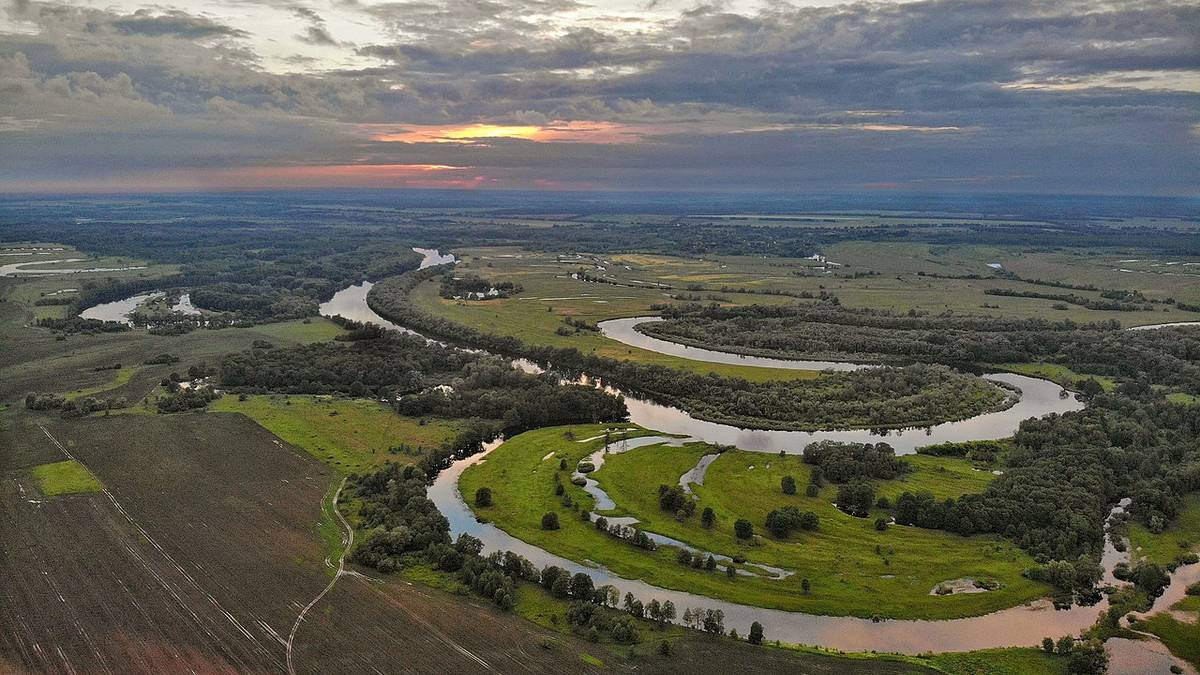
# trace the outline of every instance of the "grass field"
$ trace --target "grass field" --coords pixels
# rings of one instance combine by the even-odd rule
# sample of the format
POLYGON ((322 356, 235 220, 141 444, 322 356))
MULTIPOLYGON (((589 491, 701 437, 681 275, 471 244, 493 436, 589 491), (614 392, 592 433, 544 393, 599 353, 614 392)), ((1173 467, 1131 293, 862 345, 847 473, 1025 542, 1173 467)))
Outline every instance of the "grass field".
POLYGON ((66 460, 32 467, 31 473, 40 491, 47 496, 56 496, 70 494, 98 492, 102 490, 101 484, 84 466, 73 460, 66 460))
POLYGON ((227 395, 211 404, 211 410, 218 412, 244 414, 287 442, 301 448, 332 469, 343 474, 368 471, 389 461, 413 462, 420 456, 389 452, 389 448, 405 444, 424 449, 434 448, 451 439, 458 430, 454 424, 436 420, 426 422, 397 415, 386 405, 370 400, 304 396, 249 396, 246 401, 239 401, 237 396, 227 395))
POLYGON ((1131 521, 1129 528, 1129 539, 1134 554, 1161 565, 1170 563, 1183 553, 1196 549, 1200 544, 1200 493, 1193 493, 1187 497, 1184 507, 1180 513, 1165 529, 1161 534, 1153 534, 1139 522, 1131 521))
MULTIPOLYGON (((1090 310, 1074 305, 1058 310, 1052 300, 985 295, 986 289, 999 288, 1047 293, 1073 293, 1098 299, 1099 291, 1071 291, 993 276, 995 263, 1029 278, 1141 291, 1149 298, 1200 302, 1200 285, 1170 275, 1121 273, 1114 268, 1116 260, 1137 257, 1136 252, 1081 251, 1036 253, 1019 247, 951 246, 890 242, 844 242, 823 251, 836 267, 808 259, 714 256, 691 258, 632 253, 607 256, 565 256, 503 247, 458 250, 462 260, 455 274, 475 273, 486 278, 521 283, 525 291, 511 298, 480 301, 458 301, 439 298, 437 282, 422 284, 413 294, 413 301, 423 309, 477 329, 511 335, 531 343, 576 348, 601 355, 756 380, 798 377, 796 372, 731 365, 707 364, 629 347, 587 330, 565 336, 555 333, 567 317, 595 323, 606 319, 653 313, 651 305, 669 302, 669 293, 692 295, 705 302, 715 300, 730 304, 766 304, 805 302, 790 296, 762 294, 767 291, 837 295, 843 305, 905 312, 915 310, 1087 322, 1114 319, 1129 325, 1200 319, 1200 315, 1165 304, 1155 305, 1156 311, 1123 312, 1090 310), (579 269, 618 284, 584 283, 568 276, 579 269), (979 275, 977 279, 930 277, 979 275), (721 288, 748 289, 759 293, 741 293, 721 288)), ((1009 364, 1009 370, 1054 378, 1072 376, 1037 364, 1009 364)))
POLYGON ((1182 621, 1171 614, 1163 612, 1142 621, 1138 629, 1155 634, 1168 648, 1174 655, 1189 662, 1194 667, 1200 670, 1200 623, 1182 621))
MULTIPOLYGON (((478 329, 516 336, 529 343, 576 348, 583 352, 694 371, 740 377, 755 381, 817 377, 817 373, 725 364, 706 363, 662 354, 622 344, 592 331, 583 331, 567 336, 555 334, 567 318, 596 323, 607 319, 652 314, 651 305, 667 301, 663 290, 580 282, 567 276, 584 266, 580 261, 560 262, 557 256, 517 251, 513 249, 484 249, 464 255, 464 261, 455 268, 456 274, 471 272, 487 278, 509 280, 522 284, 525 291, 511 298, 467 302, 439 298, 437 281, 424 283, 413 292, 413 303, 428 311, 478 329)), ((747 296, 774 302, 781 299, 768 296, 747 296)))
POLYGON ((1117 385, 1116 381, 1111 378, 1102 376, 1085 376, 1077 374, 1068 367, 1056 364, 1038 363, 1007 363, 997 364, 998 368, 1019 374, 1046 379, 1072 390, 1076 388, 1076 384, 1079 380, 1088 378, 1095 379, 1105 391, 1112 391, 1117 385))
MULTIPOLYGON (((464 472, 459 486, 466 495, 485 485, 493 490, 495 505, 475 511, 513 535, 571 559, 595 561, 624 576, 743 603, 820 614, 881 615, 894 618, 946 618, 979 614, 1018 604, 1045 594, 1046 587, 1021 578, 1020 572, 1034 561, 1008 542, 981 537, 964 538, 942 532, 903 527, 877 532, 872 518, 856 519, 841 513, 829 503, 837 489, 828 486, 817 498, 782 495, 779 486, 782 475, 794 475, 802 492, 810 474, 798 458, 743 452, 726 452, 709 467, 705 485, 694 487, 701 508, 711 505, 718 518, 711 531, 698 526, 698 515, 681 524, 657 507, 657 486, 672 485, 712 448, 701 443, 679 447, 651 446, 609 456, 594 476, 618 506, 613 515, 636 515, 645 529, 679 539, 701 549, 795 570, 795 576, 782 580, 740 577, 732 580, 724 574, 695 570, 679 565, 668 546, 649 553, 602 534, 563 507, 553 493, 559 458, 571 466, 601 445, 603 440, 581 443, 565 438, 563 427, 528 432, 506 442, 485 461, 464 472), (760 547, 739 544, 731 531, 736 518, 748 518, 760 532, 767 511, 788 504, 819 513, 820 531, 795 535, 787 542, 764 537, 760 547), (1004 585, 999 591, 936 597, 929 593, 938 583, 962 577, 995 578, 1004 585), (541 515, 548 511, 560 512, 561 530, 547 532, 540 528, 541 515), (804 594, 799 586, 803 577, 812 581, 812 593, 804 594)), ((992 476, 952 459, 918 458, 919 472, 896 484, 880 483, 880 494, 931 487, 944 496, 980 489, 992 476)), ((576 502, 590 507, 592 497, 570 484, 565 471, 562 480, 576 502)), ((601 427, 570 427, 576 438, 593 437, 601 427)))

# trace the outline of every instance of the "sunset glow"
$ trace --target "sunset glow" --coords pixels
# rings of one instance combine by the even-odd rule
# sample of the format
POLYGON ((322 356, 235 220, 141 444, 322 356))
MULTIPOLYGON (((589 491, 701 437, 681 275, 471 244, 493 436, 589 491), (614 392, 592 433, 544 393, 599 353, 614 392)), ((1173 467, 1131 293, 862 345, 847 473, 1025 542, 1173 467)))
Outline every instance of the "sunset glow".
POLYGON ((460 126, 411 125, 399 131, 380 132, 372 135, 371 140, 378 142, 430 143, 471 143, 493 139, 514 139, 543 142, 635 143, 641 134, 639 130, 612 122, 581 120, 570 121, 557 121, 538 126, 524 125, 473 124, 460 126))

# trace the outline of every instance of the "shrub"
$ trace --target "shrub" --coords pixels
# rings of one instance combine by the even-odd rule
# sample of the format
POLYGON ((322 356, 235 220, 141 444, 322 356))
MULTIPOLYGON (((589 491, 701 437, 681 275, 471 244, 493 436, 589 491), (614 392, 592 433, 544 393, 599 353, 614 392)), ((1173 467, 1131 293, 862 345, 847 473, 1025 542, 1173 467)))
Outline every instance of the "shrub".
POLYGON ((560 527, 557 513, 553 512, 546 512, 541 519, 541 528, 544 530, 558 530, 560 527))

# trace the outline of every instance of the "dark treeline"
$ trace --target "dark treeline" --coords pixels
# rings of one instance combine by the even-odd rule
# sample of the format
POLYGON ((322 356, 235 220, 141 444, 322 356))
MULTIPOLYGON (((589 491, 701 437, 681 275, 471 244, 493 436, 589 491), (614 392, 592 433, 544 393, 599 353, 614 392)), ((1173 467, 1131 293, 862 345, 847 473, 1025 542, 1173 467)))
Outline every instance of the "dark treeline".
POLYGON ((1008 395, 986 381, 939 366, 920 365, 904 368, 883 368, 832 374, 814 381, 794 380, 756 383, 741 379, 691 373, 661 366, 640 364, 583 353, 573 348, 527 345, 516 337, 486 333, 419 310, 408 299, 409 292, 422 282, 442 272, 436 267, 383 280, 372 289, 367 300, 373 310, 391 321, 449 341, 513 357, 523 358, 571 375, 591 374, 664 404, 678 406, 703 419, 759 428, 808 429, 823 427, 870 427, 924 425, 967 417, 1007 404, 1008 395))
POLYGON ((235 392, 270 392, 300 394, 340 394, 389 400, 400 414, 454 418, 479 418, 499 421, 498 432, 514 433, 542 426, 573 423, 617 421, 628 416, 622 400, 593 387, 561 384, 553 375, 531 375, 514 369, 508 361, 483 354, 456 349, 429 342, 417 336, 390 333, 374 339, 355 340, 349 344, 321 343, 284 348, 254 349, 224 357, 219 370, 219 383, 235 392))
POLYGON ((1115 395, 1099 394, 1086 410, 1023 422, 1004 461, 1004 471, 981 493, 940 501, 927 494, 904 494, 897 500, 895 513, 898 523, 952 530, 962 534, 993 533, 1005 536, 1042 560, 1075 560, 1080 554, 1095 558, 1102 552, 1104 522, 1112 506, 1122 497, 1130 497, 1129 515, 1159 533, 1179 513, 1187 493, 1200 489, 1200 417, 1189 406, 1170 403, 1150 392, 1138 397, 1123 391, 1115 395))
POLYGON ((1148 304, 1108 298, 1097 299, 1075 294, 1064 294, 1000 288, 993 288, 983 291, 986 295, 1050 300, 1068 304, 1072 304, 1093 310, 1108 311, 1154 311, 1153 307, 1148 304))
POLYGON ((509 281, 496 281, 485 279, 476 275, 466 275, 458 277, 448 272, 442 279, 439 291, 440 297, 448 299, 473 299, 506 298, 522 292, 523 288, 520 284, 509 281))
POLYGON ((804 450, 802 457, 804 463, 820 467, 823 478, 835 483, 844 483, 859 479, 877 479, 884 480, 893 479, 912 471, 911 465, 896 456, 894 449, 886 443, 846 443, 830 441, 820 441, 809 444, 804 450))
POLYGON ((658 338, 727 351, 787 358, 821 356, 885 362, 934 362, 954 365, 1043 361, 1064 365, 1079 373, 1126 378, 1148 377, 1152 382, 1200 393, 1200 331, 1163 329, 1142 331, 1123 331, 1115 321, 1089 323, 956 315, 898 315, 876 310, 852 310, 819 303, 815 305, 726 307, 693 305, 662 308, 665 321, 640 324, 636 329, 658 338))

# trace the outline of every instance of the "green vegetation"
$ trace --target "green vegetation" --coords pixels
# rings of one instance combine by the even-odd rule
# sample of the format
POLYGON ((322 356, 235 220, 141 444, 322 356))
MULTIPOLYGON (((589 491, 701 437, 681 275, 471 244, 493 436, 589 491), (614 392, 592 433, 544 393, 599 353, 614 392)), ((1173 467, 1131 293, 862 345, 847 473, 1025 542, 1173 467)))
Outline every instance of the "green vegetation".
POLYGON ((1139 522, 1131 523, 1129 529, 1129 539, 1135 559, 1139 557, 1163 566, 1173 563, 1182 555, 1200 548, 1200 493, 1194 493, 1187 496, 1177 517, 1164 527, 1161 533, 1155 534, 1144 524, 1139 522))
POLYGON ((1033 377, 1037 377, 1053 381, 1068 389, 1075 389, 1077 383, 1081 380, 1091 377, 1099 383, 1105 392, 1109 392, 1115 389, 1117 383, 1112 377, 1097 376, 1083 376, 1063 365, 1048 363, 1007 363, 996 366, 1004 370, 1033 377))
MULTIPOLYGON (((988 537, 967 538, 912 527, 876 531, 872 518, 860 519, 843 514, 830 504, 836 489, 829 485, 816 497, 783 494, 779 486, 784 475, 793 475, 799 484, 808 484, 812 469, 798 458, 728 450, 709 466, 704 486, 693 486, 701 507, 712 506, 717 519, 711 530, 701 527, 698 514, 680 521, 659 508, 658 485, 672 485, 704 455, 716 451, 709 445, 651 446, 610 455, 594 476, 619 507, 606 515, 634 515, 645 529, 685 541, 698 548, 796 571, 786 580, 727 576, 681 566, 671 546, 648 552, 599 532, 594 525, 571 516, 554 490, 561 458, 571 467, 603 444, 602 438, 583 443, 567 438, 585 439, 601 433, 600 426, 538 429, 511 439, 461 476, 460 487, 465 495, 485 486, 492 489, 496 503, 479 513, 513 535, 571 559, 591 559, 624 576, 635 576, 660 586, 678 588, 748 604, 824 614, 882 615, 895 618, 944 618, 977 614, 1013 605, 1045 594, 1046 586, 1022 578, 1020 572, 1034 561, 1014 546, 988 537), (738 544, 732 527, 738 518, 747 518, 761 532, 768 511, 790 505, 819 514, 818 531, 797 533, 784 542, 763 536, 758 545, 738 544), (963 577, 997 579, 1002 586, 993 592, 939 597, 929 593, 938 583, 963 577), (561 530, 541 530, 539 517, 547 511, 559 511, 561 530), (800 583, 807 577, 813 590, 804 594, 800 583)), ((888 487, 891 492, 944 483, 945 475, 934 467, 945 466, 964 490, 992 477, 987 472, 969 472, 960 459, 920 458, 917 472, 905 476, 903 485, 888 487)), ((584 511, 592 506, 592 498, 561 474, 567 496, 584 511)))
MULTIPOLYGON (((446 299, 440 296, 440 282, 434 280, 421 285, 413 292, 412 301, 417 306, 436 315, 476 329, 514 336, 534 345, 575 348, 585 353, 703 373, 710 373, 756 381, 807 379, 818 377, 819 373, 726 364, 714 364, 667 355, 622 344, 593 331, 571 330, 569 336, 557 333, 565 319, 582 320, 593 324, 607 319, 650 314, 652 305, 663 300, 660 291, 602 284, 590 284, 562 277, 576 270, 579 265, 570 263, 555 264, 557 257, 525 253, 520 260, 523 268, 515 268, 512 262, 500 263, 509 276, 504 277, 519 282, 525 289, 522 294, 514 297, 467 302, 446 299), (549 268, 531 268, 530 265, 554 265, 549 268)), ((499 263, 499 258, 470 258, 456 266, 456 270, 476 269, 480 262, 499 263)), ((489 275, 496 274, 495 270, 487 269, 489 275)))
POLYGON ((364 472, 390 461, 411 462, 421 457, 419 450, 435 448, 452 439, 460 428, 453 422, 415 419, 399 416, 384 404, 370 400, 307 396, 285 396, 251 395, 240 401, 238 396, 227 395, 210 405, 213 411, 245 414, 285 441, 300 448, 340 473, 364 472), (413 449, 409 452, 389 450, 403 445, 413 449))
POLYGON ((73 460, 67 460, 32 467, 31 473, 38 486, 39 490, 46 496, 57 496, 70 494, 98 492, 104 488, 91 472, 81 464, 73 460))
POLYGON ((129 382, 138 370, 138 366, 123 366, 116 370, 112 380, 108 383, 75 390, 66 394, 64 398, 71 400, 91 396, 109 391, 117 388, 129 382))
POLYGON ((1048 654, 1039 649, 1027 648, 1008 648, 984 650, 962 653, 949 653, 933 655, 926 660, 927 664, 953 675, 1059 675, 1067 673, 1068 657, 1048 654))
POLYGON ((1200 669, 1200 624, 1194 619, 1190 622, 1182 621, 1169 613, 1163 611, 1139 623, 1139 629, 1157 635, 1174 655, 1187 661, 1195 667, 1200 669))

